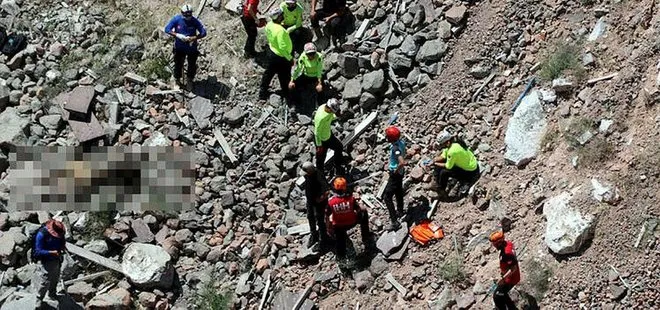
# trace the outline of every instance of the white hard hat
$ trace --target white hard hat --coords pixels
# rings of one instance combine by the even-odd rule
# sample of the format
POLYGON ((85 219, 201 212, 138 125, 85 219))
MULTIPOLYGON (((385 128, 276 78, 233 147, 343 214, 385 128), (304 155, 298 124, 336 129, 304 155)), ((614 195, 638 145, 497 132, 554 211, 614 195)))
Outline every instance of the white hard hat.
POLYGON ((283 13, 282 9, 278 7, 269 12, 269 16, 271 19, 275 19, 283 15, 283 13))
POLYGON ((317 49, 315 44, 311 42, 309 42, 304 45, 304 53, 309 54, 309 53, 313 53, 317 52, 317 49))
POLYGON ((333 113, 337 113, 340 109, 340 105, 337 99, 333 98, 332 98, 327 101, 326 105, 333 113))
POLYGON ((443 144, 450 140, 452 137, 452 136, 448 131, 444 130, 443 130, 438 136, 437 140, 439 144, 443 144))
POLYGON ((188 4, 185 4, 181 6, 180 9, 182 13, 190 13, 188 12, 192 13, 193 11, 193 10, 192 6, 188 4))

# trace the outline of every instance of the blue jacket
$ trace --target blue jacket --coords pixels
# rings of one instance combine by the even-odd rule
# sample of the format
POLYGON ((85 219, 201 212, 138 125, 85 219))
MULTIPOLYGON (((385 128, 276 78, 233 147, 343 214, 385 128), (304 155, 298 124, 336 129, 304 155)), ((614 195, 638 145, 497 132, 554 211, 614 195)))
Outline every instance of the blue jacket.
MULTIPOLYGON (((164 31, 169 34, 173 30, 177 33, 187 36, 197 36, 197 38, 202 38, 206 36, 206 30, 202 24, 197 18, 193 17, 192 16, 190 20, 186 21, 183 16, 179 14, 173 17, 170 21, 165 27, 164 31)), ((197 40, 191 44, 189 42, 185 42, 177 38, 176 37, 174 46, 175 50, 187 52, 192 52, 197 51, 197 40)))
POLYGON ((35 243, 34 256, 41 260, 56 260, 60 258, 52 255, 48 252, 53 250, 62 251, 65 249, 65 242, 64 238, 56 238, 51 235, 45 227, 40 228, 35 237, 35 243))

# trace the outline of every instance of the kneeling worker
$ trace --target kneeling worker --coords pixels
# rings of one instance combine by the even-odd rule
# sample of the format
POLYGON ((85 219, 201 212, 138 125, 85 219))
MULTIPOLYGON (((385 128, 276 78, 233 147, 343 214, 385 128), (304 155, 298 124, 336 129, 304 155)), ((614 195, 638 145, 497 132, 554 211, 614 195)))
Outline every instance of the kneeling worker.
POLYGON ((294 68, 291 82, 289 84, 289 89, 292 90, 297 87, 297 91, 294 99, 296 104, 303 104, 303 101, 311 100, 313 104, 310 104, 311 107, 316 108, 316 93, 321 93, 323 90, 322 80, 323 68, 323 55, 317 51, 315 44, 310 42, 304 45, 304 52, 299 58, 294 68), (311 94, 312 94, 311 98, 305 98, 311 94))
POLYGON ((440 155, 434 159, 435 169, 434 173, 438 187, 438 192, 440 197, 447 197, 447 184, 450 177, 454 178, 464 184, 469 184, 477 180, 480 174, 478 163, 474 155, 464 142, 454 137, 446 131, 443 131, 438 138, 438 143, 443 149, 440 155))
POLYGON ((368 250, 373 249, 373 238, 369 229, 368 214, 366 209, 359 207, 352 193, 348 192, 346 179, 342 177, 336 177, 333 182, 333 192, 334 196, 328 201, 328 207, 326 211, 326 223, 331 236, 334 232, 336 248, 336 254, 338 258, 344 258, 346 255, 346 243, 348 239, 348 231, 359 223, 361 231, 362 240, 368 250))
POLYGON ((297 0, 285 0, 280 4, 280 8, 283 12, 284 20, 282 24, 286 29, 290 36, 292 41, 294 51, 299 53, 301 49, 304 35, 302 26, 303 22, 303 7, 297 3, 297 0))

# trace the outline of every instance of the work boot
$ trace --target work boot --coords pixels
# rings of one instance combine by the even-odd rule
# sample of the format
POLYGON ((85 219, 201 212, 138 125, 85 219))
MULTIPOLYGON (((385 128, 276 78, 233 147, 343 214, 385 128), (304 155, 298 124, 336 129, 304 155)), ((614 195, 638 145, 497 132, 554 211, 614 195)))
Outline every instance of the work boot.
POLYGON ((194 91, 193 90, 194 82, 194 78, 190 77, 187 77, 186 80, 186 90, 190 92, 194 91))
POLYGON ((385 229, 388 231, 396 231, 400 229, 401 228, 401 224, 397 221, 399 220, 391 220, 390 224, 387 225, 385 229))
POLYGON ((310 236, 310 237, 307 242, 306 247, 307 248, 309 249, 310 248, 319 242, 319 237, 318 232, 313 232, 310 236))

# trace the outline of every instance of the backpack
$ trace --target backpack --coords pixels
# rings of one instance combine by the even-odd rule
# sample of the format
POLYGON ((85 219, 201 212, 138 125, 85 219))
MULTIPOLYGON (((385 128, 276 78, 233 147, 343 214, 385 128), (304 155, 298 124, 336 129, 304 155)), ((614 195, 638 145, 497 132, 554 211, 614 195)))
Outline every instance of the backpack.
POLYGON ((30 246, 31 252, 29 256, 30 262, 34 263, 38 261, 40 259, 36 256, 35 252, 36 248, 36 237, 39 232, 45 229, 46 229, 45 223, 40 225, 41 226, 31 234, 30 234, 28 242, 29 242, 30 246))
POLYGON ((26 48, 27 44, 27 39, 25 35, 17 34, 14 34, 7 36, 6 41, 2 46, 2 53, 6 55, 10 58, 22 50, 26 48))

